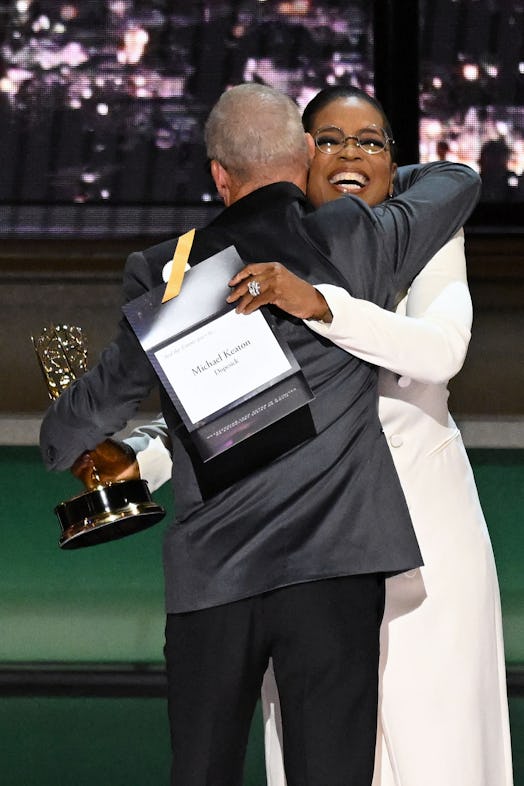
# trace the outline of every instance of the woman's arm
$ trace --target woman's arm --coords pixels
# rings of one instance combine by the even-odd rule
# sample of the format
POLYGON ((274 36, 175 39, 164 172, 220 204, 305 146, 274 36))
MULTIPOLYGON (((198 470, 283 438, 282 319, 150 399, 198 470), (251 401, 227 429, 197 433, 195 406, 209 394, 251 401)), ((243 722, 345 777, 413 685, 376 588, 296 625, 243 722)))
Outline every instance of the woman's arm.
POLYGON ((463 234, 461 230, 432 259, 414 281, 408 294, 406 317, 387 311, 369 302, 353 298, 346 290, 329 285, 320 285, 316 288, 322 293, 329 306, 333 316, 331 323, 305 319, 310 328, 358 357, 402 375, 406 375, 423 382, 438 383, 446 381, 456 374, 463 365, 469 341, 472 318, 471 300, 467 284, 463 234))

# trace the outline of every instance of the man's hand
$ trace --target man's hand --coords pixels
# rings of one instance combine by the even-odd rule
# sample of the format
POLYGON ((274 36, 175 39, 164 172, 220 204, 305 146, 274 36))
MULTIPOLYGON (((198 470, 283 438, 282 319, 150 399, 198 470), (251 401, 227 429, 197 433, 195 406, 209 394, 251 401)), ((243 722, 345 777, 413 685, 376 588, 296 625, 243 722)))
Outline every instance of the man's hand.
POLYGON ((84 452, 75 462, 71 468, 71 472, 89 489, 95 488, 99 485, 121 480, 139 479, 140 475, 138 463, 133 449, 125 443, 111 439, 107 439, 93 450, 84 452))
POLYGON ((226 301, 230 303, 237 303, 236 312, 240 313, 249 314, 264 305, 271 304, 275 305, 287 313, 302 319, 314 319, 326 322, 332 322, 332 314, 322 294, 310 284, 294 274, 278 262, 249 264, 229 281, 229 286, 234 288, 226 301))

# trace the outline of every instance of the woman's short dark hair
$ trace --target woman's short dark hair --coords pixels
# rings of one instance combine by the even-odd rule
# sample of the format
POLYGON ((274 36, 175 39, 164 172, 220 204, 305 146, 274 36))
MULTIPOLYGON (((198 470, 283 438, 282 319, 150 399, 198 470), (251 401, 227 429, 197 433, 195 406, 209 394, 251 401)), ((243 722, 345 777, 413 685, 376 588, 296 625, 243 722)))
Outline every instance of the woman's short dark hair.
MULTIPOLYGON (((331 86, 323 89, 308 103, 303 112, 302 117, 303 128, 307 132, 312 132, 315 122, 315 118, 318 113, 333 102, 339 99, 352 98, 354 97, 367 102, 378 111, 381 116, 384 130, 389 138, 393 140, 393 133, 387 116, 380 102, 362 89, 352 86, 331 86)), ((394 159, 394 145, 390 145, 390 150, 393 161, 394 159)))

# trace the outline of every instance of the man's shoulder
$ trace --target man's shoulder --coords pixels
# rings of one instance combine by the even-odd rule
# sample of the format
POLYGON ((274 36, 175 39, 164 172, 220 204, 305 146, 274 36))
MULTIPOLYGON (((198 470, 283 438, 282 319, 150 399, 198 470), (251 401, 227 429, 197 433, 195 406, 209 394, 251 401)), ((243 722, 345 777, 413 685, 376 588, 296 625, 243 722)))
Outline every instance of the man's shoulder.
POLYGON ((175 236, 142 250, 133 251, 127 258, 124 276, 124 281, 137 278, 145 282, 149 282, 147 286, 155 286, 162 282, 162 272, 167 263, 171 262, 178 240, 178 236, 175 236))
POLYGON ((338 239, 345 242, 362 232, 368 235, 373 231, 378 215, 367 204, 357 197, 349 196, 344 196, 338 199, 328 202, 312 212, 306 214, 302 220, 307 234, 316 239, 325 237, 330 244, 338 239))

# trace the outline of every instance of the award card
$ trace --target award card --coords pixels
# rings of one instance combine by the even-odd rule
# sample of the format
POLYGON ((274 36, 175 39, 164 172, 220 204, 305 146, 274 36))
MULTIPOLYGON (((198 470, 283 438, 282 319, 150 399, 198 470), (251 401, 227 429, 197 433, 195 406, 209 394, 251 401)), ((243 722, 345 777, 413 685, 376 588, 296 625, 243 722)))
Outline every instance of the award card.
POLYGON ((250 315, 237 314, 234 305, 225 302, 229 292, 228 282, 244 265, 234 246, 230 247, 187 270, 179 295, 163 303, 164 285, 123 306, 124 312, 193 439, 204 462, 310 402, 313 395, 289 347, 272 327, 262 309, 250 315))

